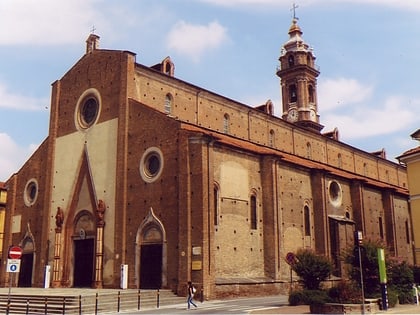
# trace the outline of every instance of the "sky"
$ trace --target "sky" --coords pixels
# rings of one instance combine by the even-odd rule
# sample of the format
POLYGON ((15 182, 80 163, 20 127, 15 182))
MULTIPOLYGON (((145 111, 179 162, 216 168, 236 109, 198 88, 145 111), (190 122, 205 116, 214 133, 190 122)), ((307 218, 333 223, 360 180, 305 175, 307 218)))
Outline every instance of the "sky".
MULTIPOLYGON (((175 64, 175 77, 250 106, 260 105, 271 99, 274 104, 276 117, 281 115, 281 102, 280 79, 275 75, 282 45, 289 39, 288 32, 293 16, 293 0, 41 0, 0 0, 0 181, 5 181, 18 171, 48 135, 51 84, 62 77, 85 54, 85 42, 91 31, 100 36, 100 48, 136 52, 136 62, 149 66, 159 63, 169 55, 175 64)), ((313 48, 321 74, 318 78, 318 108, 324 133, 339 128, 340 141, 368 152, 385 149, 388 159, 393 161, 405 151, 418 145, 410 136, 420 126, 420 0, 296 0, 296 16, 305 41, 313 48)))

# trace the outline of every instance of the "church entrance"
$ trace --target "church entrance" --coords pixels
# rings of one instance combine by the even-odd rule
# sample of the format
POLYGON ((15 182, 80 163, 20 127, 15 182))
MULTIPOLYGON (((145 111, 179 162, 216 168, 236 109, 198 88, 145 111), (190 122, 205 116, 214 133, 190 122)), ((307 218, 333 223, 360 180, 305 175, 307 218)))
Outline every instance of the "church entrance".
POLYGON ((151 207, 150 211, 140 226, 137 233, 136 240, 136 260, 135 269, 137 281, 136 284, 140 289, 158 289, 167 287, 167 263, 166 234, 162 223, 155 215, 151 207))
POLYGON ((32 274, 34 257, 33 253, 22 254, 20 265, 19 278, 18 283, 18 287, 31 287, 32 285, 32 274))
POLYGON ((149 244, 141 246, 141 258, 140 289, 157 289, 161 288, 162 284, 162 244, 149 244))
POLYGON ((94 250, 94 239, 93 238, 89 239, 74 240, 74 287, 91 287, 93 279, 93 272, 94 250))

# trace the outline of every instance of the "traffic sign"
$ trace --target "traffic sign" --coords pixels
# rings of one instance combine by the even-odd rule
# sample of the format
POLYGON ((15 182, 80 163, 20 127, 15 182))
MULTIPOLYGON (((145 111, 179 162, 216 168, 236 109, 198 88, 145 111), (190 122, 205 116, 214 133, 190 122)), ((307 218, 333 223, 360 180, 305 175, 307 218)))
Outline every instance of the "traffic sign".
POLYGON ((288 252, 286 256, 286 262, 290 265, 294 265, 296 262, 296 257, 294 253, 290 252, 288 252))
POLYGON ((9 272, 16 273, 20 271, 20 264, 21 260, 19 259, 8 259, 7 262, 7 272, 9 272))
POLYGON ((12 259, 20 259, 22 255, 22 248, 18 246, 11 246, 9 250, 9 257, 12 259))

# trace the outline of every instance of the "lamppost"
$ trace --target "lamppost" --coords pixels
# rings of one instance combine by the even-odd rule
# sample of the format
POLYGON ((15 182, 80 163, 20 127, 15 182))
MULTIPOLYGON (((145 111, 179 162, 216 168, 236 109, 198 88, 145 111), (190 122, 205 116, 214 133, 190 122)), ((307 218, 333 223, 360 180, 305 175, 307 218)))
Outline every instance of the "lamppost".
POLYGON ((354 232, 355 238, 355 245, 357 246, 359 262, 360 278, 361 289, 362 301, 362 314, 365 314, 365 306, 364 289, 363 272, 362 268, 362 264, 361 249, 363 242, 363 236, 362 231, 356 231, 354 232))

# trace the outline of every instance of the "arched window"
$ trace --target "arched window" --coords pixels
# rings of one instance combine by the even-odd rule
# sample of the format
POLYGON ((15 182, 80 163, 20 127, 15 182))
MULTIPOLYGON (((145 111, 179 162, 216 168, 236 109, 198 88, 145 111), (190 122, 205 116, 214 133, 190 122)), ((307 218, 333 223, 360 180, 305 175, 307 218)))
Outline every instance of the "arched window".
POLYGON ((214 185, 214 225, 218 225, 219 223, 219 187, 216 185, 214 185))
POLYGON ((314 89, 312 85, 309 85, 308 88, 309 101, 310 103, 314 103, 315 102, 314 99, 314 89))
POLYGON ((293 55, 289 55, 288 60, 289 67, 291 67, 295 64, 294 57, 293 55))
POLYGON ((408 220, 406 220, 405 223, 406 240, 407 245, 408 244, 410 243, 410 239, 409 226, 408 220))
POLYGON ((166 94, 165 98, 164 111, 166 114, 171 114, 172 110, 172 99, 173 99, 171 95, 171 94, 167 93, 169 94, 166 94))
POLYGON ((298 102, 297 101, 297 89, 295 84, 293 84, 289 86, 289 99, 290 103, 298 102))
POLYGON ((305 204, 304 211, 304 222, 305 236, 310 236, 311 234, 310 217, 310 210, 308 206, 306 205, 305 204))
POLYGON ((312 154, 311 143, 309 142, 307 142, 306 146, 307 154, 307 158, 310 159, 312 158, 312 154))
POLYGON ((343 165, 342 160, 342 156, 340 152, 338 155, 338 167, 341 168, 342 168, 343 165))
POLYGON ((269 133, 269 146, 271 147, 275 147, 275 133, 273 129, 271 129, 269 133))
POLYGON ((224 115, 223 126, 223 131, 224 133, 229 134, 230 130, 230 118, 228 114, 226 114, 224 115))
POLYGON ((257 200, 255 195, 252 195, 250 199, 250 225, 251 229, 257 229, 257 200))

